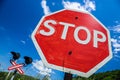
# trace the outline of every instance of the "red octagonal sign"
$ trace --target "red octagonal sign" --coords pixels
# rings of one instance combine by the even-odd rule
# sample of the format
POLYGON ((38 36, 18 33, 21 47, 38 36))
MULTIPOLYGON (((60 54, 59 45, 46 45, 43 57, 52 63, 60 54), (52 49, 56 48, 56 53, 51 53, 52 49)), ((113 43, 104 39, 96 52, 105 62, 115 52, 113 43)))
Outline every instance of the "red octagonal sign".
POLYGON ((59 70, 70 73, 77 74, 84 77, 88 77, 91 75, 106 63, 112 58, 111 48, 110 41, 110 35, 108 29, 94 17, 94 16, 87 12, 83 11, 68 10, 64 9, 64 10, 59 11, 45 16, 41 19, 39 23, 35 29, 32 34, 32 39, 42 59, 46 66, 59 70))

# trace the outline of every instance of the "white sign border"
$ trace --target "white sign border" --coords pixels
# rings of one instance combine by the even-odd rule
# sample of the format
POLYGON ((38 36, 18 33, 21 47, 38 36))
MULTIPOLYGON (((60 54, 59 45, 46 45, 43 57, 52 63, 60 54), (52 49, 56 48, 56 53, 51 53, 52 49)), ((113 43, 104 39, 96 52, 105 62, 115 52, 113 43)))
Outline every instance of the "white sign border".
POLYGON ((31 36, 33 42, 41 58, 43 62, 47 67, 51 68, 65 72, 66 72, 79 75, 80 76, 88 78, 90 76, 103 66, 105 64, 112 58, 111 44, 110 33, 108 29, 97 19, 91 14, 89 12, 85 11, 79 11, 81 10, 77 11, 79 10, 68 9, 65 9, 61 10, 60 10, 51 14, 46 15, 42 17, 42 18, 39 22, 37 26, 33 32, 31 36), (34 36, 39 27, 39 26, 47 15, 48 16, 55 14, 59 12, 64 11, 65 10, 68 10, 80 12, 87 14, 88 14, 94 18, 98 23, 100 23, 107 32, 108 36, 108 41, 109 49, 110 53, 108 57, 107 57, 101 62, 94 67, 86 73, 75 70, 74 69, 64 68, 63 67, 48 63, 44 55, 44 54, 38 44, 34 36))

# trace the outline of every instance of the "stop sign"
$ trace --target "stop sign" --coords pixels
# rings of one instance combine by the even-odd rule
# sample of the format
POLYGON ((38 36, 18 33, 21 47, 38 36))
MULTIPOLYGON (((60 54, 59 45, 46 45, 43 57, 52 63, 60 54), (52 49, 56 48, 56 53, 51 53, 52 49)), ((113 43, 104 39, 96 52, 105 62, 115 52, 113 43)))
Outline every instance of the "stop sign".
POLYGON ((74 74, 77 74, 84 77, 88 77, 91 75, 106 63, 112 58, 111 48, 110 41, 110 35, 108 29, 92 15, 89 13, 85 11, 78 11, 66 9, 59 11, 45 16, 41 19, 39 23, 35 29, 32 34, 32 39, 35 45, 41 58, 45 65, 51 68, 74 74))

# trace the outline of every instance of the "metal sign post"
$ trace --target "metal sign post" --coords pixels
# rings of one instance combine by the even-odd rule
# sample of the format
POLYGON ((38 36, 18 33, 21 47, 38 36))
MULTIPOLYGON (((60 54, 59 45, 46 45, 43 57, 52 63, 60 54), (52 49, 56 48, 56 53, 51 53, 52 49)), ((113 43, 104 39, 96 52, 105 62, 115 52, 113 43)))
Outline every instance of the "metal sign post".
POLYGON ((68 73, 65 73, 64 80, 72 80, 72 74, 68 73))

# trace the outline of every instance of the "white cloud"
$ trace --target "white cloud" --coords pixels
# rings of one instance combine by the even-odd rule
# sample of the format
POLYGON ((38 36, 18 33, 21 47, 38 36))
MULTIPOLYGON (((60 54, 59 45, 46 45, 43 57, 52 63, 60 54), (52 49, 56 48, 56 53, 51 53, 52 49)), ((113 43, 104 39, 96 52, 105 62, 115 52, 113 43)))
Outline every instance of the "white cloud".
POLYGON ((117 24, 117 25, 110 27, 107 28, 109 29, 111 33, 111 38, 112 36, 111 40, 113 49, 113 51, 112 51, 115 58, 118 59, 120 58, 120 23, 117 24))
POLYGON ((33 65, 33 67, 37 69, 41 75, 49 75, 49 77, 51 73, 53 73, 52 69, 47 68, 43 63, 41 60, 36 60, 32 63, 33 65))
POLYGON ((94 8, 96 8, 95 3, 94 1, 86 0, 84 0, 85 5, 83 6, 85 6, 85 10, 88 10, 89 12, 97 10, 94 8))
POLYGON ((23 44, 26 44, 26 41, 23 40, 19 41, 23 44))
POLYGON ((89 11, 89 12, 97 10, 94 8, 96 8, 95 3, 94 1, 86 0, 82 1, 84 2, 84 5, 79 4, 81 3, 76 2, 64 1, 65 0, 62 1, 64 8, 69 9, 73 9, 80 10, 89 11))
POLYGON ((47 1, 46 0, 42 0, 41 3, 41 5, 44 11, 45 16, 46 15, 50 13, 50 10, 48 6, 47 5, 47 1))
POLYGON ((118 48, 120 48, 120 44, 116 42, 115 42, 113 46, 113 47, 118 48))
POLYGON ((118 39, 116 39, 112 38, 111 40, 113 48, 114 48, 113 53, 116 54, 120 51, 120 43, 118 43, 118 39))
POLYGON ((120 33, 120 24, 117 25, 112 27, 109 27, 109 30, 114 31, 116 33, 120 33))
MULTIPOLYGON (((89 12, 97 10, 96 9, 95 2, 94 1, 86 0, 82 1, 84 2, 84 5, 82 5, 78 2, 74 2, 66 1, 62 0, 62 5, 63 3, 64 8, 69 9, 73 9, 80 10, 89 11, 89 12)), ((46 0, 42 0, 41 3, 41 5, 43 9, 45 15, 49 14, 50 13, 51 13, 49 6, 47 6, 47 1, 46 0)), ((55 4, 53 1, 52 5, 55 6, 55 4)))
POLYGON ((80 10, 78 9, 84 10, 83 6, 81 6, 81 4, 77 2, 72 2, 66 1, 66 2, 63 0, 63 3, 62 1, 64 8, 69 9, 75 9, 80 10))
POLYGON ((117 60, 119 60, 120 58, 120 43, 118 43, 119 39, 115 38, 112 38, 111 40, 113 49, 112 53, 113 51, 113 57, 117 60))
POLYGON ((120 59, 120 56, 116 55, 114 56, 120 59))

